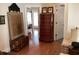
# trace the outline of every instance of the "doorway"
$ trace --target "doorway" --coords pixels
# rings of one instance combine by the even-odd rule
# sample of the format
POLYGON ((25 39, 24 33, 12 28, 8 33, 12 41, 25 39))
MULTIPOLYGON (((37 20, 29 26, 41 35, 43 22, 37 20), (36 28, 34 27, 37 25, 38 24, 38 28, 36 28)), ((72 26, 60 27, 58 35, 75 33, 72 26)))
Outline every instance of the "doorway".
POLYGON ((27 8, 27 17, 28 27, 31 27, 29 28, 28 28, 28 32, 32 33, 31 34, 31 37, 29 43, 31 45, 38 46, 39 44, 39 11, 38 7, 30 7, 32 8, 27 8))

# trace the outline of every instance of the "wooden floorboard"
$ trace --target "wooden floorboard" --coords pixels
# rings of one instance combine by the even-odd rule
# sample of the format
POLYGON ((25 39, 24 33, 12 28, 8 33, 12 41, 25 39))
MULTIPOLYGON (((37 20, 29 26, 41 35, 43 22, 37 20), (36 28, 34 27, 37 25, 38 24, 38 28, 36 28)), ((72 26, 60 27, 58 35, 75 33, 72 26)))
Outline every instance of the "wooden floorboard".
POLYGON ((56 41, 48 43, 46 42, 39 42, 39 44, 40 45, 36 46, 33 44, 29 46, 27 46, 18 52, 14 52, 12 50, 10 54, 15 55, 59 55, 61 53, 67 53, 66 48, 65 50, 65 46, 64 48, 59 41, 56 41))

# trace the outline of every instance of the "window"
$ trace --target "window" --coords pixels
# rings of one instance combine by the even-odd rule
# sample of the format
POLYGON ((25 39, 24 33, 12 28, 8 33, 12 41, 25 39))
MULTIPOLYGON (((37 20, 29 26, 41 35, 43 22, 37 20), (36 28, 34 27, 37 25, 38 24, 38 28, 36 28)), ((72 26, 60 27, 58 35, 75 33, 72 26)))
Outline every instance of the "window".
POLYGON ((28 24, 32 24, 31 16, 31 12, 27 12, 27 16, 28 24))
POLYGON ((38 27, 38 12, 33 12, 34 24, 34 26, 38 27))

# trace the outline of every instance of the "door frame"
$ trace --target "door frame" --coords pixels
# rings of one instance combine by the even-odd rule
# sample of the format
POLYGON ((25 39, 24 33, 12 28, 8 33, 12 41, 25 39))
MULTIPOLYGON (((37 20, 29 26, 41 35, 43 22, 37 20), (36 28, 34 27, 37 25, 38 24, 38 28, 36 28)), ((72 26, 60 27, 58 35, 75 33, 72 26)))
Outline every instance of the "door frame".
POLYGON ((39 9, 39 15, 41 13, 40 9, 41 11, 41 4, 40 3, 38 4, 34 4, 30 3, 25 5, 24 14, 25 14, 24 17, 25 18, 24 23, 24 28, 25 36, 28 36, 28 31, 27 24, 28 26, 27 21, 27 16, 26 18, 27 12, 27 8, 36 7, 40 8, 39 9))
MULTIPOLYGON (((40 11, 39 7, 30 7, 30 9, 35 8, 39 9, 38 10, 38 36, 39 34, 39 27, 40 29, 39 22, 40 21, 39 18, 40 11)), ((32 27, 32 34, 33 32, 32 37, 34 34, 34 25, 33 27, 34 23, 33 19, 34 21, 33 16, 32 14, 34 13, 31 13, 32 23, 33 24, 32 27)), ((27 17, 27 9, 29 7, 26 7, 26 11, 25 14, 27 17)), ((28 21, 29 20, 25 21, 27 22, 26 26, 28 27, 28 21)), ((27 29, 27 33, 28 33, 28 28, 27 29)), ((26 20, 27 18, 26 16, 26 20)), ((29 34, 27 34, 27 35, 28 35, 29 34)), ((38 37, 38 39, 39 39, 39 38, 38 37)))

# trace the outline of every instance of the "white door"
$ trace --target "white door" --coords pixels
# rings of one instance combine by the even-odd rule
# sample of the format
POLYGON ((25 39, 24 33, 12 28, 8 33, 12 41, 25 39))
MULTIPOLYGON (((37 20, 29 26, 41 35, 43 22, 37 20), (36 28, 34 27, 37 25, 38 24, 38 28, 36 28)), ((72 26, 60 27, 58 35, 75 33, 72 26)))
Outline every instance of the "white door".
POLYGON ((64 6, 63 5, 59 5, 55 7, 55 38, 56 40, 61 39, 65 38, 64 37, 64 6))

